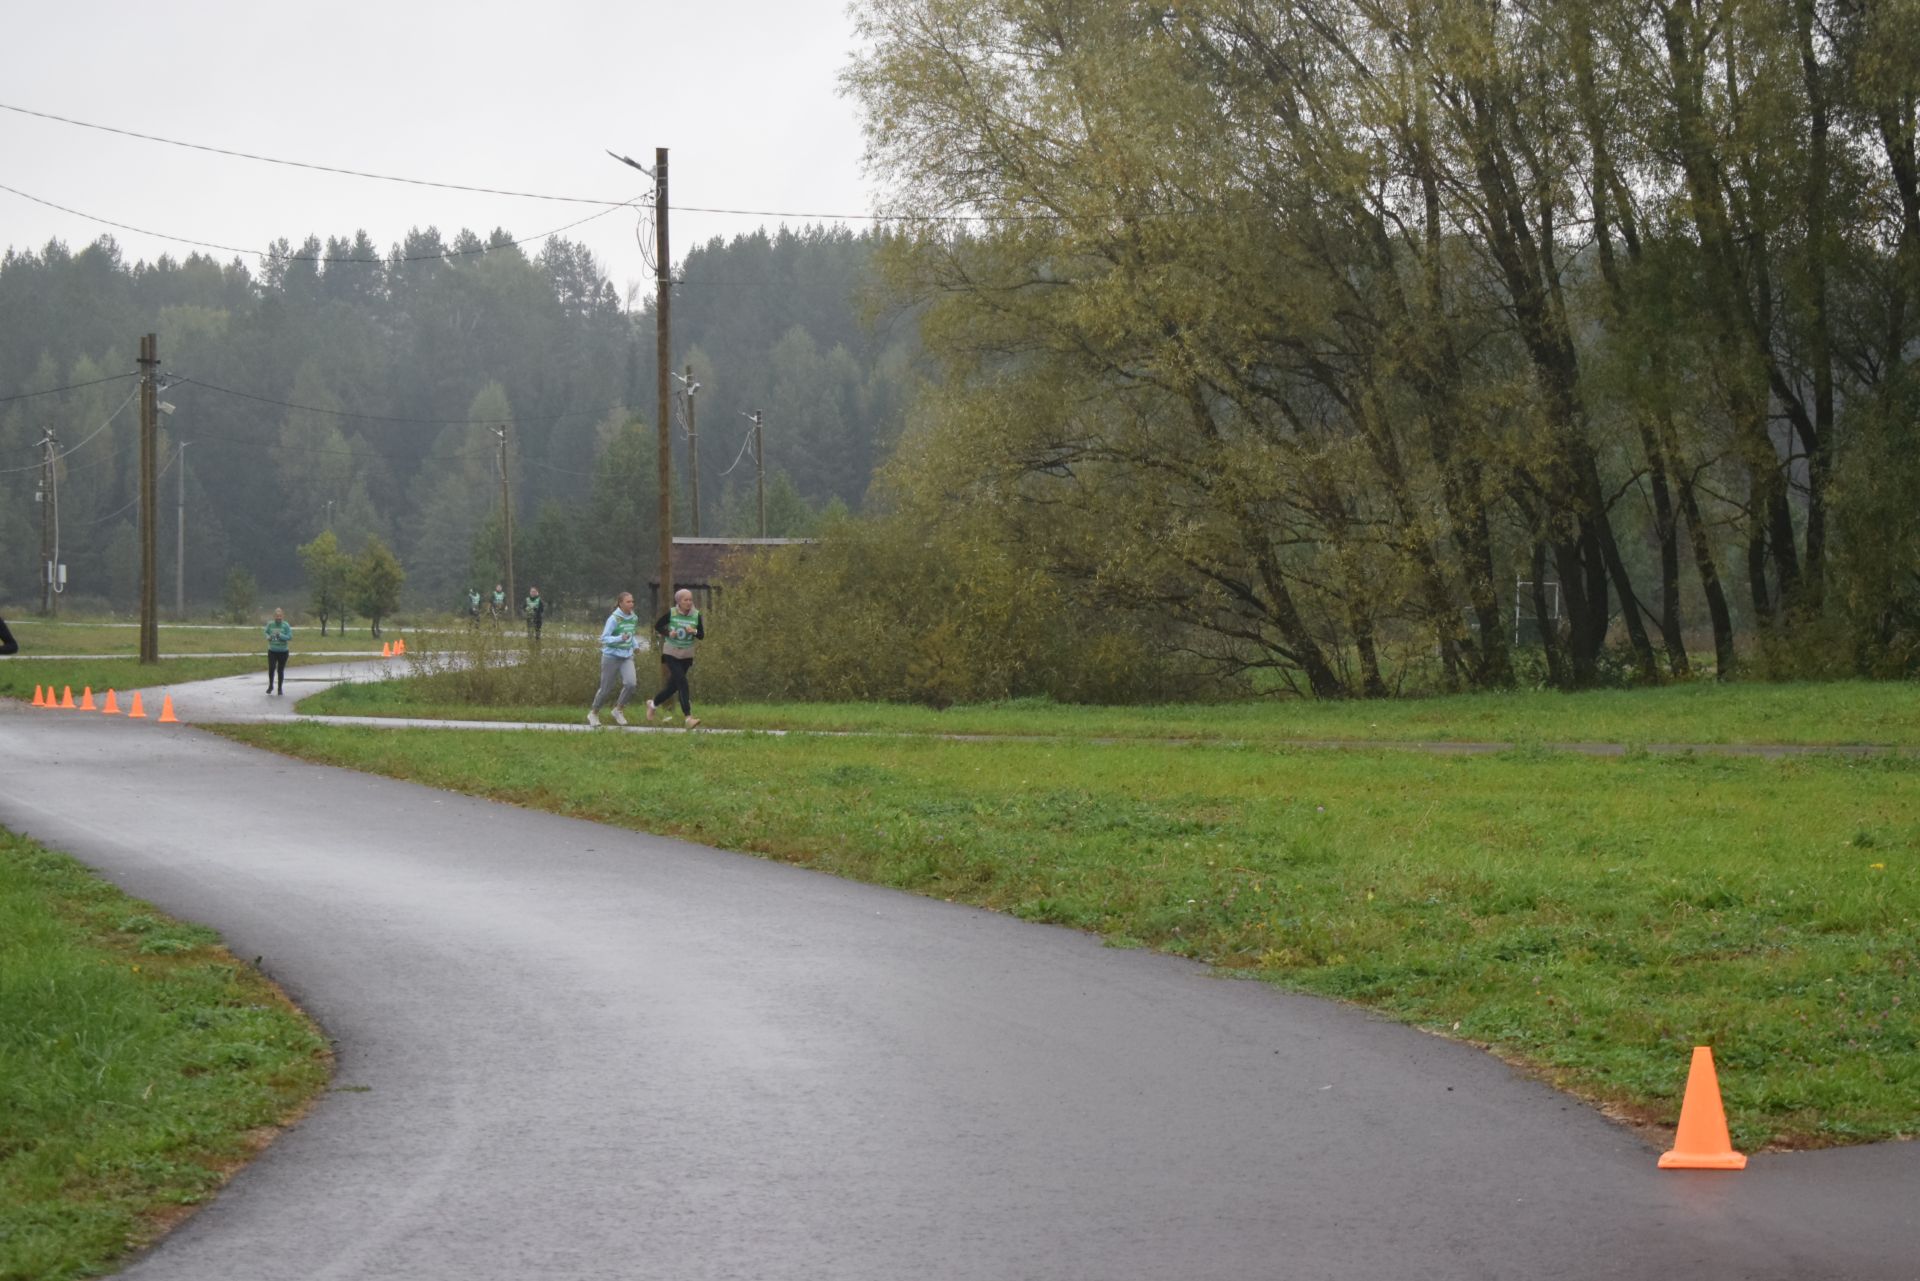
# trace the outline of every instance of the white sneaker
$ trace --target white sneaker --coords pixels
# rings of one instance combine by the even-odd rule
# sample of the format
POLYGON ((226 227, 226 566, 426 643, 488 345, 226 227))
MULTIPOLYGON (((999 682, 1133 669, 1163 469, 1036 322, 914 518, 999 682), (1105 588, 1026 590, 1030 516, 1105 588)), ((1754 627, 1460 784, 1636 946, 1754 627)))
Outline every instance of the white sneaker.
POLYGON ((600 723, 597 713, 593 711, 589 711, 586 718, 587 724, 591 727, 599 727, 600 723))
POLYGON ((656 707, 654 700, 647 700, 645 707, 645 719, 649 722, 653 720, 656 707))
POLYGON ((616 708, 610 712, 611 717, 616 724, 625 727, 628 723, 623 713, 620 709, 616 708))
POLYGON ((685 719, 685 728, 690 729, 697 727, 701 723, 698 718, 688 715, 685 719))

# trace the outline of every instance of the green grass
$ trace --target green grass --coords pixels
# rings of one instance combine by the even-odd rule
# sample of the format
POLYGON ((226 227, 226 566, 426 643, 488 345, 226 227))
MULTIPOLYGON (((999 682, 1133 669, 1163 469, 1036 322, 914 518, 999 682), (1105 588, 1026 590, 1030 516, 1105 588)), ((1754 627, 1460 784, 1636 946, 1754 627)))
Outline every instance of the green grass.
MULTIPOLYGON (((8 622, 26 654, 38 653, 72 655, 137 655, 139 648, 137 627, 125 624, 105 625, 96 621, 52 621, 8 616, 8 622)), ((157 631, 162 655, 181 656, 264 650, 264 638, 258 624, 244 627, 204 626, 160 623, 157 631)), ((363 625, 344 637, 336 632, 323 637, 317 627, 296 626, 295 648, 380 653, 380 640, 371 639, 363 625)))
MULTIPOLYGON (((36 685, 52 687, 56 692, 70 686, 77 702, 85 688, 91 687, 98 696, 110 688, 117 690, 145 689, 265 671, 264 653, 254 658, 169 658, 148 666, 117 659, 37 659, 19 656, 0 660, 0 696, 30 701, 36 685)), ((295 656, 288 665, 297 666, 350 660, 295 656)))
POLYGON ((209 930, 176 922, 111 888, 69 858, 0 830, 0 1281, 45 1281, 99 1275, 210 1194, 325 1085, 330 1065, 325 1039, 267 981, 226 954, 209 930))
POLYGON ((231 737, 304 757, 811 865, 824 871, 1099 932, 1114 944, 1151 946, 1294 988, 1340 998, 1485 1046, 1632 1120, 1673 1122, 1693 1044, 1714 1045, 1734 1133, 1741 1146, 1836 1144, 1920 1133, 1920 762, 1905 758, 1760 760, 1636 754, 1605 761, 1531 749, 1471 758, 1360 751, 1127 743, 744 736, 541 735, 301 726, 229 726, 231 737))
MULTIPOLYGON (((1030 700, 941 711, 900 704, 696 704, 697 713, 714 726, 772 729, 1176 739, 1279 745, 1301 740, 1490 741, 1523 744, 1594 742, 1625 744, 1688 743, 1872 744, 1920 747, 1920 683, 1855 682, 1721 685, 1702 682, 1648 690, 1566 694, 1542 691, 1369 702, 1262 701, 1209 706, 1085 707, 1030 700)), ((302 701, 301 710, 315 714, 415 716, 450 719, 499 719, 568 722, 582 719, 597 673, 588 673, 577 706, 476 706, 446 696, 444 677, 426 677, 340 687, 302 701)), ((651 664, 644 666, 641 697, 652 691, 651 664)))

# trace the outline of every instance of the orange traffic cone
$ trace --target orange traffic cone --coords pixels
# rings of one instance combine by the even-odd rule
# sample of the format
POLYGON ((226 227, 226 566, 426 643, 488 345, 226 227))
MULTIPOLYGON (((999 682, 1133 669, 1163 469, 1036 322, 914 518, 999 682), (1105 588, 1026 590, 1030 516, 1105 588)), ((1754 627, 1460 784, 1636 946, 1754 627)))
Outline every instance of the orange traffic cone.
POLYGON ((75 707, 71 694, 70 686, 63 686, 63 697, 60 706, 63 710, 73 710, 75 707))
POLYGON ((107 692, 103 703, 100 709, 103 714, 112 715, 117 715, 121 713, 114 690, 110 688, 107 692))
POLYGON ((157 723, 178 723, 171 700, 170 693, 164 693, 163 698, 163 705, 161 713, 157 719, 157 723))
POLYGON ((44 708, 47 705, 42 688, 39 684, 36 684, 35 691, 31 705, 35 707, 40 707, 44 708))
POLYGON ((97 707, 94 701, 90 686, 84 687, 83 700, 78 710, 96 711, 97 707))
POLYGON ((146 715, 143 708, 142 693, 137 690, 133 692, 129 709, 127 713, 129 719, 145 719, 146 715))
POLYGON ((1732 1150, 1710 1046, 1694 1047, 1674 1148, 1659 1157, 1658 1168, 1737 1170, 1745 1168, 1748 1157, 1732 1150))
POLYGON ((399 637, 394 643, 395 648, 394 651, 396 655, 404 655, 406 652, 404 637, 399 637))
POLYGON ((394 652, 392 644, 389 642, 383 645, 383 657, 391 658, 394 652))

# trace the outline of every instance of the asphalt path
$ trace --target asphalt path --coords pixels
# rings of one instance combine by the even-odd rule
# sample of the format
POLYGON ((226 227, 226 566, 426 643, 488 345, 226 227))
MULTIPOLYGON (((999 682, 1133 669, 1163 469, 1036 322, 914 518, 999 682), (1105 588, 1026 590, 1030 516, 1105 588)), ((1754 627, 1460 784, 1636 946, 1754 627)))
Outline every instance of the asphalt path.
POLYGON ((1656 1171, 1657 1150, 1589 1109, 1465 1046, 1166 957, 1105 948, 1089 936, 832 878, 794 867, 281 758, 184 728, 0 705, 0 823, 72 852, 134 894, 219 930, 318 1019, 337 1043, 335 1090, 216 1199, 125 1274, 140 1281, 624 1279, 1402 1278, 1920 1278, 1920 1143, 1756 1157, 1741 1174, 1656 1171))

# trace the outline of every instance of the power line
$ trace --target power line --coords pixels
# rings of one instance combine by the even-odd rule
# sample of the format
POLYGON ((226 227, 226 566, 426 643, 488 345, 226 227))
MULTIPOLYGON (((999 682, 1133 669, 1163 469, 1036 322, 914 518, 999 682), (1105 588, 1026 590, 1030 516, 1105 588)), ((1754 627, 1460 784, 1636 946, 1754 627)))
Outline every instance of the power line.
POLYGON ((6 403, 72 391, 100 385, 122 379, 137 376, 131 372, 121 374, 66 386, 0 397, 0 403, 6 403))
MULTIPOLYGON (((373 458, 389 462, 403 455, 394 452, 370 449, 364 450, 340 450, 288 444, 276 441, 259 441, 197 431, 193 442, 206 441, 244 448, 287 451, 315 455, 351 458, 357 460, 373 458)), ((592 478, 596 473, 556 466, 536 459, 526 458, 518 460, 521 466, 531 466, 566 475, 592 478)), ((443 460, 475 460, 482 457, 493 458, 495 450, 490 446, 483 451, 472 451, 439 456, 443 460)))
POLYGON ((388 182, 481 194, 500 195, 560 202, 599 204, 622 203, 609 200, 484 187, 390 175, 274 157, 174 139, 81 120, 0 102, 0 109, 84 128, 177 147, 278 165, 388 182))
MULTIPOLYGON (((187 141, 82 120, 0 102, 0 109, 82 128, 229 157, 344 176, 439 189, 558 202, 609 205, 633 204, 605 199, 514 190, 428 180, 282 158, 187 141)), ((671 205, 668 210, 731 216, 849 222, 944 224, 1019 221, 1068 221, 1065 216, 1052 212, 1032 214, 888 214, 800 211, 671 205)), ((1158 216, 1154 211, 1144 211, 1133 216, 1158 216)))
POLYGON ((274 253, 165 233, 121 222, 59 204, 0 182, 0 189, 28 201, 74 216, 129 232, 196 247, 254 256, 266 262, 316 262, 328 264, 360 264, 383 265, 394 262, 440 261, 481 254, 508 247, 520 247, 544 240, 624 208, 632 207, 645 197, 610 205, 593 214, 533 236, 497 244, 489 243, 472 249, 450 250, 435 254, 397 255, 389 258, 339 257, 274 253))
MULTIPOLYGON (((242 448, 289 451, 315 455, 353 458, 357 460, 376 459, 387 461, 402 457, 402 453, 378 450, 330 449, 265 440, 250 440, 244 438, 196 431, 192 444, 202 441, 215 442, 242 448)), ((485 452, 460 452, 438 456, 445 461, 491 457, 493 452, 490 446, 485 452)))
MULTIPOLYGON (((195 385, 216 392, 255 402, 330 416, 367 421, 423 425, 463 425, 498 426, 498 417, 484 419, 415 417, 373 414, 326 408, 279 400, 212 384, 196 378, 176 378, 174 385, 195 385)), ((553 422, 575 418, 600 416, 618 409, 631 409, 623 403, 590 410, 572 411, 559 414, 536 417, 513 416, 512 420, 519 423, 553 422)))
MULTIPOLYGON (((83 528, 105 523, 123 514, 139 504, 142 497, 137 494, 134 498, 113 512, 95 519, 80 523, 83 528)), ((177 447, 173 456, 159 470, 155 475, 155 481, 166 474, 176 462, 183 458, 184 444, 177 447)))
POLYGON ((733 464, 720 473, 720 477, 725 477, 738 467, 744 459, 753 440, 753 433, 749 432, 745 437, 741 448, 733 464))
MULTIPOLYGON (((102 433, 139 393, 137 389, 118 405, 100 425, 79 442, 56 455, 54 461, 66 458, 83 447, 102 433)), ((37 470, 44 464, 38 463, 32 466, 0 469, 0 474, 11 474, 26 471, 37 470)))

